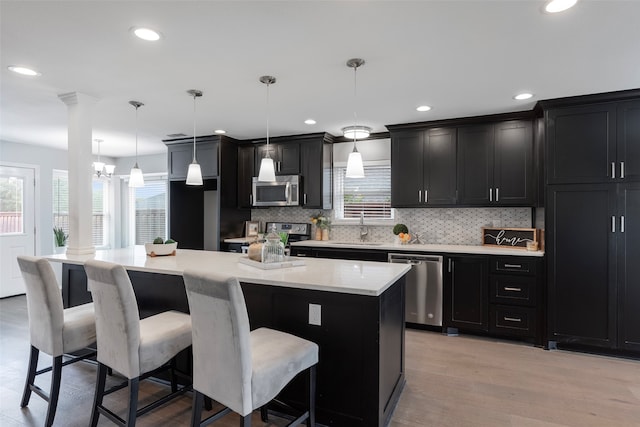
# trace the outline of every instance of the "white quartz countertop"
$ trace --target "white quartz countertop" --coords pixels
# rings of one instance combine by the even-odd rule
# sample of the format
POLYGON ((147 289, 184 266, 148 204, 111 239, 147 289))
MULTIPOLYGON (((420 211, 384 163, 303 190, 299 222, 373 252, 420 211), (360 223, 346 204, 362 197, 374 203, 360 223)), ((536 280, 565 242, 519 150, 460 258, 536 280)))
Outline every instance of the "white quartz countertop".
POLYGON ((430 244, 400 244, 380 242, 353 242, 310 240, 296 242, 291 242, 292 246, 319 248, 334 248, 378 250, 401 252, 422 252, 437 253, 441 254, 446 253, 477 254, 518 256, 539 257, 544 257, 544 251, 529 251, 525 249, 504 247, 473 245, 452 245, 430 244))
POLYGON ((153 257, 147 256, 142 245, 128 248, 109 250, 102 250, 90 255, 70 255, 62 254, 45 256, 51 261, 73 264, 81 264, 90 259, 100 260, 120 264, 129 270, 174 275, 182 275, 185 270, 208 270, 236 277, 242 282, 333 292, 373 296, 378 296, 409 271, 410 265, 362 261, 354 261, 314 258, 304 258, 305 265, 271 270, 264 270, 237 262, 246 255, 234 253, 178 249, 176 256, 163 256, 153 257))

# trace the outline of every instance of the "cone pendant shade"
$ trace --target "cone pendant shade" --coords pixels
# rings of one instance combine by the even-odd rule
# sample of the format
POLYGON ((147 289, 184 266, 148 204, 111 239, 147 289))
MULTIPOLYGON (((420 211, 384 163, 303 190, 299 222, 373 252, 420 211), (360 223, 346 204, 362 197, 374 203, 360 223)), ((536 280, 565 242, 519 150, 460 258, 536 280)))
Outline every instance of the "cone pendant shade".
POLYGON ((196 162, 192 162, 188 168, 188 172, 186 182, 187 185, 203 185, 203 180, 200 165, 196 162))
POLYGON ((346 174, 346 178, 361 178, 365 177, 365 173, 364 173, 362 157, 360 152, 355 150, 349 154, 347 165, 346 174))
POLYGON ((262 182, 267 181, 271 181, 271 182, 276 180, 275 173, 274 162, 270 157, 262 158, 259 171, 258 180, 262 182))

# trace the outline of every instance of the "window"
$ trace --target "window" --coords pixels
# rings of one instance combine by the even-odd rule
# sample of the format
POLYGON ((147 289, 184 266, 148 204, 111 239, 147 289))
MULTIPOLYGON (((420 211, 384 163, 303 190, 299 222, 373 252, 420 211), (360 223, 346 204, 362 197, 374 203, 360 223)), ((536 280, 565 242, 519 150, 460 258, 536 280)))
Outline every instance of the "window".
POLYGON ((334 167, 334 215, 336 220, 347 219, 359 219, 362 212, 367 220, 393 220, 393 211, 390 204, 391 192, 390 165, 364 165, 365 178, 346 178, 346 165, 334 167))
MULTIPOLYGON (((110 218, 108 208, 108 181, 96 178, 94 178, 92 184, 92 244, 97 247, 109 247, 109 241, 108 234, 110 223, 110 218)), ((69 199, 68 172, 60 170, 53 170, 53 226, 62 228, 68 235, 69 231, 69 199)))
POLYGON ((24 179, 15 177, 10 177, 2 176, 0 179, 0 234, 19 234, 23 233, 23 221, 24 217, 23 206, 23 193, 24 179))
POLYGON ((167 181, 166 177, 156 177, 156 178, 145 176, 145 187, 129 188, 129 197, 130 215, 129 219, 130 229, 130 234, 133 238, 133 244, 138 245, 153 241, 157 237, 168 238, 167 233, 167 181))

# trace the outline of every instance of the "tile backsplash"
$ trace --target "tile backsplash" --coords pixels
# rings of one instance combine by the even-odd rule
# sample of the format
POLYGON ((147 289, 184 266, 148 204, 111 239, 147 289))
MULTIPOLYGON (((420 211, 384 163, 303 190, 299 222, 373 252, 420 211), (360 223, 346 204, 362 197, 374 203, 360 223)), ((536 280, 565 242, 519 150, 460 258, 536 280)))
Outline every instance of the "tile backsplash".
MULTIPOLYGON (((418 208, 412 209, 395 209, 396 217, 391 225, 367 225, 369 232, 367 241, 392 242, 395 237, 392 232, 393 223, 405 223, 412 233, 420 233, 422 242, 430 244, 448 244, 481 245, 481 226, 528 228, 532 227, 534 209, 530 208, 418 208)), ((252 220, 261 222, 261 226, 270 221, 283 222, 310 222, 310 217, 316 214, 318 210, 310 210, 297 207, 285 207, 281 208, 252 209, 252 220)), ((330 236, 332 240, 349 241, 359 241, 359 225, 340 225, 334 224, 331 229, 330 236)), ((539 228, 544 228, 543 215, 536 215, 535 226, 539 228)), ((326 215, 331 216, 331 211, 325 211, 326 215)))

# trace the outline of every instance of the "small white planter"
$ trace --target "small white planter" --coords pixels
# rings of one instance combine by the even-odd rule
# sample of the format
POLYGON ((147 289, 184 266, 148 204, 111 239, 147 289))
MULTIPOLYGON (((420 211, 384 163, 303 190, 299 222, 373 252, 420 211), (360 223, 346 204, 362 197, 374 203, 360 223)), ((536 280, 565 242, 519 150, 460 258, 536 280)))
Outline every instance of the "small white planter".
POLYGON ((146 254, 153 257, 158 256, 175 255, 177 247, 177 242, 173 242, 175 243, 163 244, 145 243, 146 254))

